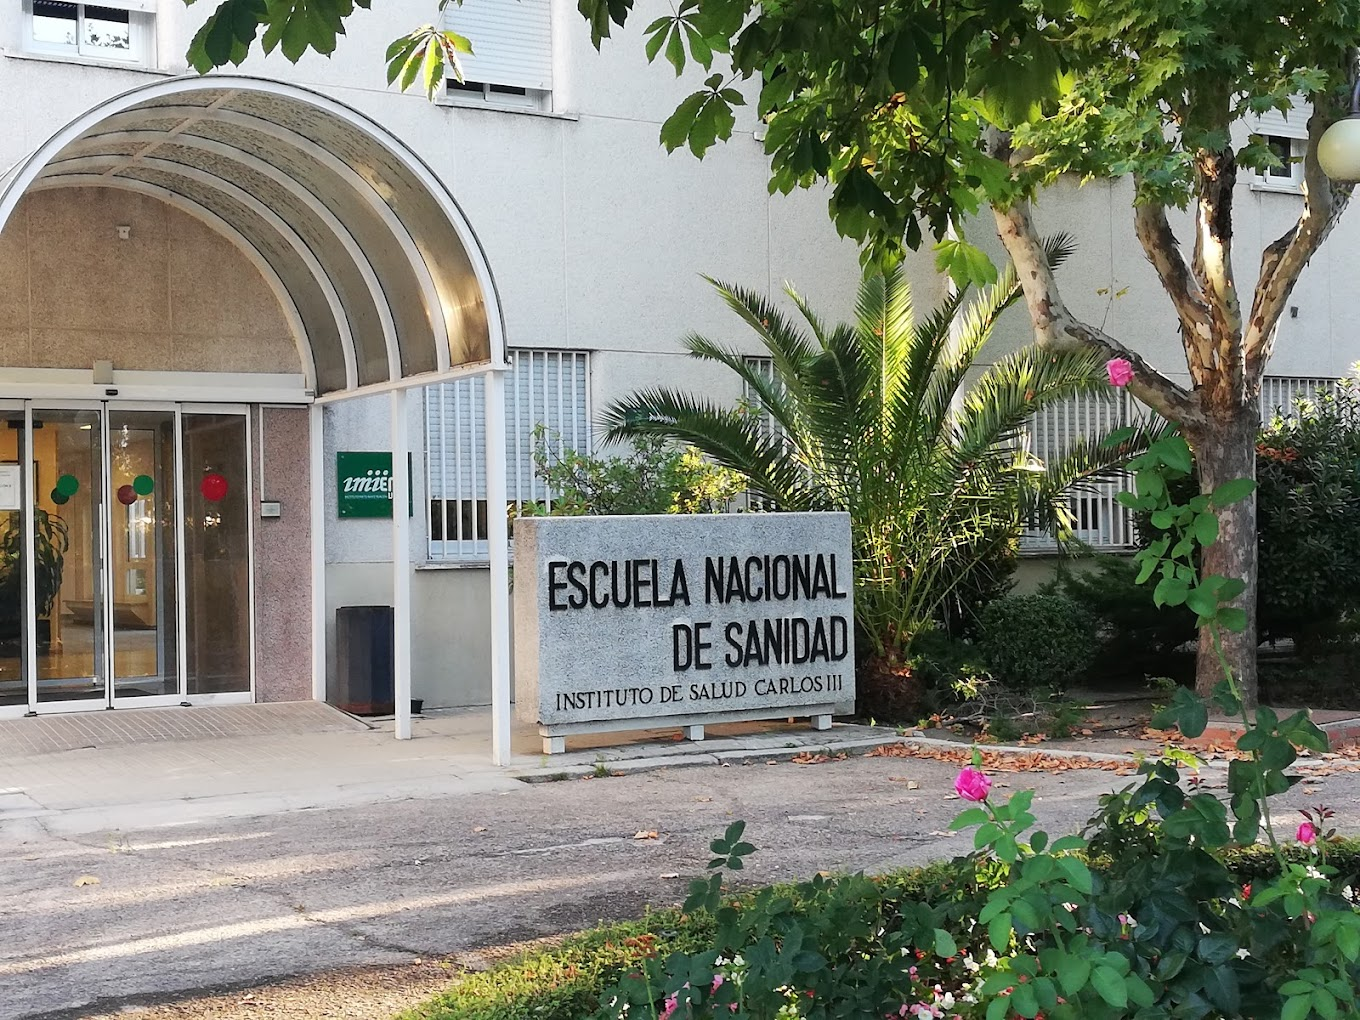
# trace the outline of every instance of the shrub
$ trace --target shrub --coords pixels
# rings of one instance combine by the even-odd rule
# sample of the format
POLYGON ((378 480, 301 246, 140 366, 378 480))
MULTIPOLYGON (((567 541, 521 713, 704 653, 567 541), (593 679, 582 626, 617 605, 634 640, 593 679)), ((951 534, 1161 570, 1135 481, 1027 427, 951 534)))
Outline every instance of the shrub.
MULTIPOLYGON (((535 431, 535 472, 555 495, 550 507, 553 516, 715 513, 727 511, 745 489, 741 476, 712 462, 693 447, 650 436, 639 436, 613 456, 584 455, 564 446, 559 438, 540 426, 535 431)), ((543 513, 545 506, 527 506, 525 513, 543 513)))
MULTIPOLYGON (((717 928, 714 916, 704 911, 657 910, 641 920, 606 925, 569 937, 556 947, 536 950, 479 973, 470 973, 457 978, 447 990, 399 1016, 398 1020, 581 1020, 599 1011, 601 995, 650 957, 658 965, 671 953, 696 954, 713 944, 717 928)), ((964 860, 888 872, 869 881, 858 879, 848 888, 871 901, 880 915, 895 920, 916 901, 935 903, 952 937, 964 942, 982 895, 975 866, 964 860)), ((1239 884, 1272 878, 1279 872, 1277 859, 1261 846, 1228 850, 1225 859, 1239 884)), ((817 885, 848 883, 853 880, 843 876, 809 883, 776 886, 764 891, 765 902, 785 900, 796 918, 815 908, 817 885)), ((1328 848, 1328 862, 1338 869, 1338 882, 1353 883, 1360 870, 1360 840, 1343 840, 1328 848)), ((744 911, 763 901, 759 892, 740 899, 744 911)), ((1110 862, 1096 861, 1093 868, 1100 874, 1110 862)), ((642 1020, 652 1020, 649 1009, 633 1015, 642 1020)), ((1305 859, 1299 848, 1291 848, 1290 857, 1305 859)))
POLYGON ((992 603, 982 611, 981 650, 994 675, 1005 684, 1026 689, 1044 688, 1065 689, 1072 680, 1085 674, 1094 660, 1096 645, 1095 623, 1091 615, 1077 602, 1062 594, 1012 595, 992 603))
POLYGON ((1101 554, 1090 561, 1092 570, 1077 570, 1061 564, 1054 581, 1043 590, 1062 594, 1085 608, 1095 621, 1097 636, 1096 658, 1104 672, 1113 671, 1141 676, 1149 672, 1166 673, 1168 658, 1179 648, 1197 637, 1194 619, 1187 614, 1162 612, 1155 604, 1150 586, 1136 584, 1138 566, 1131 558, 1101 554))
POLYGON ((1360 463, 1360 394, 1353 380, 1345 380, 1336 392, 1296 401, 1292 418, 1276 418, 1262 433, 1257 449, 1259 563, 1258 618, 1262 639, 1290 638, 1305 651, 1316 650, 1339 637, 1345 617, 1360 610, 1360 463))

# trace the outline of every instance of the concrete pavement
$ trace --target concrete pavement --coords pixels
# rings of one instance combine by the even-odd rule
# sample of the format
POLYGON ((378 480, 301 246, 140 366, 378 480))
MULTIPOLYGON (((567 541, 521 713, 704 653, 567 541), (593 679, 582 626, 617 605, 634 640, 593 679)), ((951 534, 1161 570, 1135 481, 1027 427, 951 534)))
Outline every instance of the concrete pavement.
MULTIPOLYGON (((951 796, 956 765, 924 760, 875 757, 792 764, 792 734, 749 735, 727 739, 769 742, 722 767, 666 768, 617 777, 533 784, 438 753, 443 739, 431 731, 424 739, 398 744, 385 734, 361 733, 225 738, 211 747, 159 749, 171 757, 151 758, 113 747, 96 752, 82 774, 60 754, 36 756, 67 778, 32 788, 48 805, 0 825, 0 1018, 60 1020, 108 1015, 185 992, 345 967, 450 957, 464 963, 480 948, 566 931, 683 898, 688 878, 704 870, 708 842, 736 817, 748 820, 748 837, 760 848, 747 873, 754 882, 806 876, 821 870, 885 869, 954 855, 970 844, 947 829, 960 804, 951 796), (205 761, 233 780, 217 797, 155 798, 212 783, 199 766, 205 761), (74 776, 119 801, 102 807, 60 799, 74 776)), ((1040 821, 1053 833, 1076 830, 1091 812, 1100 793, 1132 781, 1102 770, 996 775, 1000 792, 1033 785, 1040 821)), ((1348 774, 1311 781, 1293 795, 1300 805, 1327 802, 1345 831, 1360 828, 1360 799, 1348 774)), ((611 761, 665 761, 675 746, 610 748, 611 761)), ((22 766, 36 784, 42 763, 33 759, 22 766)), ((594 751, 578 767, 594 774, 594 751)))

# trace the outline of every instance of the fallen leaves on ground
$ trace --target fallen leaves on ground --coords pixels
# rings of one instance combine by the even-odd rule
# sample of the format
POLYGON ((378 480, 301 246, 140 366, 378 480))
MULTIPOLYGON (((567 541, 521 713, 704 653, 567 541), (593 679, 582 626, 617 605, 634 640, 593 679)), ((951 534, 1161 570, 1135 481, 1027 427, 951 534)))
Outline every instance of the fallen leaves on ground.
POLYGON ((847 756, 844 752, 832 756, 823 753, 801 752, 790 759, 792 763, 801 765, 826 763, 832 761, 841 761, 846 760, 847 756))
MULTIPOLYGON (((1112 771, 1122 775, 1130 774, 1135 770, 1131 763, 1113 760, 1061 755, 1037 751, 1020 753, 989 750, 979 750, 983 767, 993 772, 1062 771, 1090 769, 1112 771)), ((951 748, 904 744, 882 745, 868 752, 868 757, 918 758, 952 763, 964 766, 973 763, 973 750, 967 747, 951 748)))
POLYGON ((659 833, 654 830, 639 830, 634 834, 633 839, 638 840, 653 840, 658 839, 659 833))

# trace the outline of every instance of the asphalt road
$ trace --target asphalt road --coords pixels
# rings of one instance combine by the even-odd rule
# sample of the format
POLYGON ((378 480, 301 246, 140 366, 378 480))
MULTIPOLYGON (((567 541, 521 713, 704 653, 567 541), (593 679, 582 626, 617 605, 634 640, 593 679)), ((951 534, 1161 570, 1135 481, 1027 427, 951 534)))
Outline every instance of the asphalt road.
MULTIPOLYGON (((362 965, 411 962, 570 930, 683 898, 687 878, 704 869, 708 842, 733 819, 746 819, 748 838, 759 847, 747 874, 757 881, 804 877, 821 870, 880 870, 952 855, 965 849, 965 839, 945 833, 960 804, 951 798, 955 766, 928 761, 874 758, 807 765, 708 767, 530 786, 512 790, 60 839, 39 832, 0 844, 0 1018, 53 1019, 100 1015, 122 1004, 155 1002, 183 992, 362 965)), ((1073 831, 1089 816, 1100 793, 1132 781, 1106 771, 998 775, 999 784, 1036 787, 1035 811, 1049 832, 1073 831)), ((1328 803, 1343 830, 1360 829, 1360 794, 1353 774, 1314 782, 1298 804, 1328 803)))

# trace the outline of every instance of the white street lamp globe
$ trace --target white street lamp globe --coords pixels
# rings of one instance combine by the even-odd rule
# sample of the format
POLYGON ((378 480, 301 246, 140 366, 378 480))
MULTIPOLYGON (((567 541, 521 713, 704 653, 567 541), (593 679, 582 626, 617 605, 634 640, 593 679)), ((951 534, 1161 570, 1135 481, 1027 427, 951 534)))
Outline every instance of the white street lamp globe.
POLYGON ((1352 115, 1330 126, 1318 141, 1317 156, 1319 164, 1328 177, 1337 182, 1360 182, 1360 116, 1352 115))

